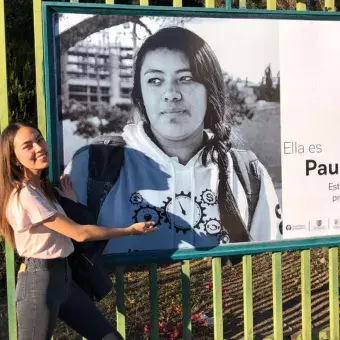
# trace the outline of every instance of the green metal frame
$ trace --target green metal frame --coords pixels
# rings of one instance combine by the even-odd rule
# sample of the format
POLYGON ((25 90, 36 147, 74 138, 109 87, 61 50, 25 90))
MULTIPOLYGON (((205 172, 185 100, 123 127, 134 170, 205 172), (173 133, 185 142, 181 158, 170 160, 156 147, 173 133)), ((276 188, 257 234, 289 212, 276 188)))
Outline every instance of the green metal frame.
POLYGON ((73 13, 110 15, 117 14, 144 16, 150 15, 155 16, 182 16, 205 17, 232 18, 251 18, 270 19, 319 20, 339 20, 339 12, 327 11, 315 11, 267 10, 240 8, 236 8, 192 7, 151 6, 129 5, 117 5, 90 3, 76 3, 56 2, 42 1, 44 19, 48 13, 73 13))
MULTIPOLYGON (((117 15, 185 16, 194 17, 231 18, 273 19, 312 20, 340 20, 340 13, 334 12, 318 12, 278 11, 216 8, 184 8, 145 6, 93 4, 43 2, 44 57, 45 79, 46 113, 48 112, 47 126, 48 138, 52 151, 52 177, 56 182, 59 176, 57 158, 59 154, 57 130, 52 128, 58 125, 55 101, 56 81, 55 71, 56 59, 55 52, 57 48, 54 39, 54 33, 53 16, 57 13, 71 13, 117 15)), ((287 250, 299 250, 323 247, 332 247, 340 245, 340 235, 339 236, 325 237, 289 240, 283 241, 257 242, 243 244, 231 244, 227 246, 218 246, 208 249, 169 250, 155 251, 146 251, 135 253, 114 254, 104 256, 106 264, 110 266, 134 263, 149 263, 155 261, 178 261, 209 256, 246 255, 267 252, 279 252, 287 250)))

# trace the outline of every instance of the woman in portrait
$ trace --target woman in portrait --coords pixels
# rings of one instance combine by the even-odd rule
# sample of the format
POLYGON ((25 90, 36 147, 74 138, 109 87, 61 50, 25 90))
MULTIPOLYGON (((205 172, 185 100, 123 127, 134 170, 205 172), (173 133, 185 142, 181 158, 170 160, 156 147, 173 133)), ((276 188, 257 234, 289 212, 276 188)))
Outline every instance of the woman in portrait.
MULTIPOLYGON (((132 101, 141 118, 140 123, 127 125, 122 133, 120 149, 123 145, 123 159, 111 164, 121 164, 117 178, 107 185, 98 198, 98 224, 106 226, 114 225, 121 226, 135 222, 153 220, 159 227, 159 231, 141 242, 140 238, 132 236, 122 242, 111 240, 105 251, 111 253, 144 250, 211 247, 221 244, 276 240, 281 239, 279 204, 272 181, 267 171, 251 151, 234 149, 231 138, 231 108, 225 91, 223 74, 219 62, 208 44, 195 33, 180 27, 164 28, 147 38, 136 55, 132 101)), ((79 200, 87 205, 89 194, 97 188, 89 172, 97 161, 97 168, 108 168, 95 156, 90 155, 91 147, 76 154, 65 171, 71 175, 79 200)), ((101 138, 102 148, 106 147, 109 154, 115 147, 109 144, 110 136, 105 136, 101 138)))

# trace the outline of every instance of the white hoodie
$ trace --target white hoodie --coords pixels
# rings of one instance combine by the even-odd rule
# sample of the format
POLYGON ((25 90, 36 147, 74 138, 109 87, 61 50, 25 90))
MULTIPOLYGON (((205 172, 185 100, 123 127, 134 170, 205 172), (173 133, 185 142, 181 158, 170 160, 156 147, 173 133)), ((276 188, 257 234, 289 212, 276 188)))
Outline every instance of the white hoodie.
MULTIPOLYGON (((218 183, 218 166, 211 162, 206 167, 202 165, 200 153, 196 154, 186 165, 181 165, 176 157, 169 157, 151 141, 144 131, 142 123, 126 125, 122 136, 126 142, 124 162, 118 181, 108 194, 103 204, 98 217, 98 224, 107 227, 125 227, 137 222, 152 220, 158 224, 159 231, 145 237, 137 236, 132 236, 124 238, 111 239, 106 248, 106 253, 119 253, 131 251, 175 249, 209 247, 228 243, 228 237, 223 237, 221 233, 221 226, 217 201, 218 183)), ((271 179, 263 165, 259 164, 261 168, 261 184, 259 200, 253 217, 250 234, 253 241, 261 241, 278 240, 282 238, 279 228, 281 220, 277 211, 278 207, 278 200, 271 179)), ((88 148, 75 156, 64 172, 71 176, 79 201, 87 205, 88 148)), ((232 157, 228 154, 228 179, 245 225, 248 223, 248 205, 244 190, 234 170, 232 157)))

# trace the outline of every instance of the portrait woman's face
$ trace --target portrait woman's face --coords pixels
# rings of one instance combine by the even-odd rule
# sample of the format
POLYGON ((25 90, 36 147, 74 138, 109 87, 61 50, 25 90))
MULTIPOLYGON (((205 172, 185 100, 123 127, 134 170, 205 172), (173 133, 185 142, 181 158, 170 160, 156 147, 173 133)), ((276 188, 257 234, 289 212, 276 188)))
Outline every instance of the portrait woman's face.
POLYGON ((153 131, 165 138, 171 140, 181 140, 187 138, 199 129, 203 129, 203 124, 207 106, 207 91, 204 85, 195 81, 191 72, 189 61, 185 54, 181 52, 161 48, 147 53, 143 62, 140 75, 141 83, 141 88, 145 109, 153 131))

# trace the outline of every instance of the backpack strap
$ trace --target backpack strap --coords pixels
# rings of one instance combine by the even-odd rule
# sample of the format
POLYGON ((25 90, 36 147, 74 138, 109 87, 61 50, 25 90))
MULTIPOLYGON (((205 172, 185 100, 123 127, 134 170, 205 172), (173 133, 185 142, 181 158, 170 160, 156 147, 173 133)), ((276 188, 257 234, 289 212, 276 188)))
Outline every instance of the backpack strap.
POLYGON ((120 135, 111 135, 109 136, 101 136, 93 140, 89 147, 89 151, 88 174, 89 172, 87 191, 87 205, 97 221, 97 219, 102 205, 107 195, 118 180, 121 168, 124 162, 124 148, 125 142, 120 135))
POLYGON ((248 231, 250 231, 252 221, 253 217, 259 198, 260 189, 261 185, 261 170, 259 166, 259 160, 253 152, 249 150, 240 150, 231 148, 230 153, 233 160, 234 169, 240 181, 245 192, 247 198, 249 215, 248 222, 248 231))

